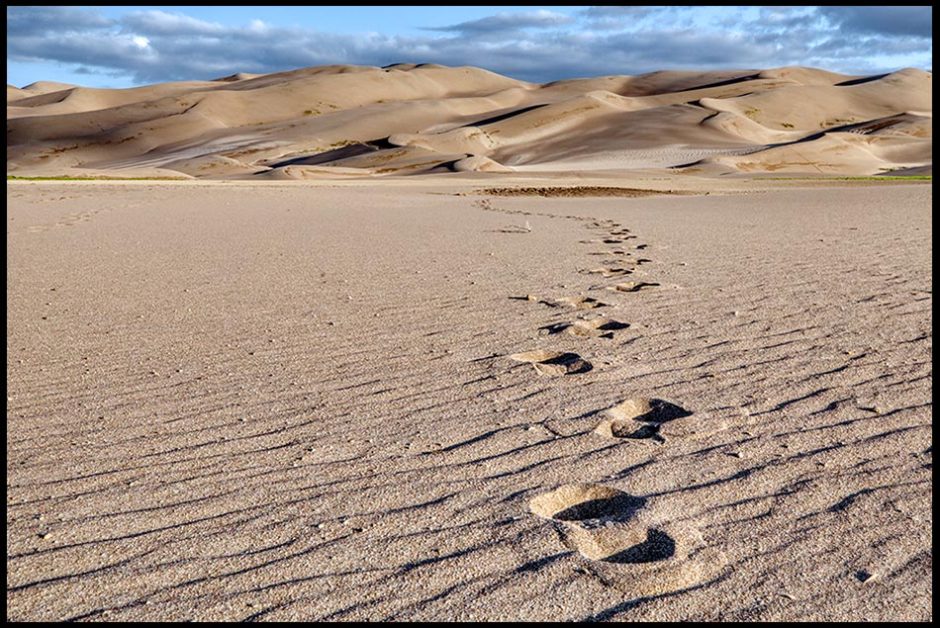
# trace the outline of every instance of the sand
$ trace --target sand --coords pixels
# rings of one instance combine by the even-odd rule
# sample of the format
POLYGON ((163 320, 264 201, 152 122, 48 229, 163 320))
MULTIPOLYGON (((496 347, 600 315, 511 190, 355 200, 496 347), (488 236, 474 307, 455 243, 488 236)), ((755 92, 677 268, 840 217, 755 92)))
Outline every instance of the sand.
POLYGON ((152 176, 207 179, 281 180, 405 176, 427 173, 523 174, 622 171, 665 172, 692 176, 845 175, 873 176, 932 172, 932 73, 908 67, 886 75, 850 76, 815 68, 795 67, 698 72, 668 71, 632 76, 607 76, 539 84, 524 82, 474 67, 398 64, 384 68, 346 65, 315 67, 263 75, 235 74, 212 81, 171 82, 124 89, 98 89, 43 81, 21 88, 7 85, 7 173, 23 176, 152 176))
MULTIPOLYGON (((441 176, 256 183, 249 181, 7 182, 7 618, 11 620, 931 620, 932 373, 931 186, 922 184, 757 180, 676 175, 643 178, 499 175, 464 172, 441 176), (575 185, 684 191, 680 194, 599 196, 543 191, 575 185), (530 195, 485 195, 495 185, 541 190, 530 195), (628 282, 643 289, 607 290, 628 282)), ((636 98, 674 99, 676 91, 699 85, 693 76, 675 73, 641 80, 612 79, 617 94, 581 103, 628 116, 636 98), (643 96, 652 84, 670 87, 666 95, 643 96)), ((463 96, 467 120, 526 101, 499 77, 478 75, 463 96), (476 92, 510 89, 484 103, 476 92)), ((280 89, 270 76, 235 76, 200 94, 207 116, 230 99, 248 98, 252 81, 280 89)), ((842 77, 804 71, 791 90, 876 90, 865 116, 885 115, 877 80, 833 88, 842 77)), ((12 122, 49 127, 52 139, 8 146, 13 170, 29 171, 38 150, 64 140, 49 117, 24 115, 12 122)), ((177 125, 150 165, 192 175, 191 167, 162 161, 196 147, 185 143, 193 125, 177 125)), ((539 87, 568 108, 602 79, 539 87)), ((412 91, 433 92, 435 68, 406 68, 412 91)), ((160 143, 153 136, 125 142, 129 164, 160 143)), ((372 69, 307 77, 378 81, 372 69)), ((694 120, 699 105, 665 105, 694 120)), ((723 156, 704 168, 740 168, 723 156)), ((733 115, 758 95, 734 97, 733 115)), ((389 135, 379 122, 361 140, 389 135)), ((681 97, 699 99, 735 83, 681 97)), ((504 147, 486 157, 506 164, 504 147)))

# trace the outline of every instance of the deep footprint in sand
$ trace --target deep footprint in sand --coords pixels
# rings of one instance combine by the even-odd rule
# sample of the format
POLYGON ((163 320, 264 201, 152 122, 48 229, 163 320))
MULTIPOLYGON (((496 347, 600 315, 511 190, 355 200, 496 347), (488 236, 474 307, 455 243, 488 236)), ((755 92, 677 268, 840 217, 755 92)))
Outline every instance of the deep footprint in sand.
POLYGON ((596 484, 568 484, 534 498, 528 503, 531 513, 558 523, 566 543, 590 560, 604 560, 646 542, 647 527, 639 523, 639 515, 644 508, 646 500, 607 486, 596 484))
POLYGON ((566 332, 574 336, 586 338, 590 337, 609 338, 613 338, 613 332, 619 330, 628 328, 629 324, 601 317, 587 320, 578 320, 570 323, 564 322, 547 325, 539 328, 539 330, 551 334, 566 332))
POLYGON ((583 373, 592 370, 593 366, 588 362, 575 353, 544 350, 531 351, 513 354, 507 357, 514 360, 532 364, 536 371, 543 375, 556 376, 583 373))
POLYGON ((626 282, 607 287, 608 290, 620 292, 637 292, 643 289, 658 286, 661 284, 640 281, 638 282, 626 282))
POLYGON ((510 299, 536 302, 551 307, 570 307, 581 310, 585 310, 608 306, 609 304, 600 301, 592 297, 581 296, 571 297, 563 297, 555 299, 547 298, 543 298, 530 294, 525 295, 512 295, 508 297, 510 299))
POLYGON ((615 406, 605 411, 607 418, 597 425, 593 433, 609 438, 651 439, 657 442, 665 442, 665 438, 661 435, 660 430, 663 424, 673 420, 690 416, 691 412, 673 403, 659 399, 654 399, 643 397, 635 397, 626 400, 615 406))
POLYGON ((562 307, 560 306, 572 307, 580 310, 593 309, 609 305, 592 297, 580 296, 574 297, 563 297, 548 301, 540 301, 553 307, 562 307))
POLYGON ((551 492, 538 495, 529 502, 529 512, 553 522, 565 545, 590 561, 590 573, 600 576, 605 583, 633 596, 652 596, 680 590, 720 577, 728 560, 718 549, 707 547, 700 533, 688 524, 665 521, 653 512, 645 497, 631 495, 609 486, 585 483, 564 485, 551 492))
POLYGON ((619 564, 638 564, 664 561, 676 555, 676 542, 668 532, 656 525, 647 507, 645 498, 634 496, 614 488, 598 484, 568 484, 534 498, 529 502, 530 511, 536 515, 560 523, 566 543, 587 559, 619 564))
MULTIPOLYGON (((589 252, 588 255, 597 256, 629 256, 633 253, 622 249, 611 249, 609 250, 589 252)), ((652 261, 648 259, 642 258, 640 259, 618 260, 618 263, 632 263, 637 264, 652 261)))
POLYGON ((634 273, 634 267, 618 266, 613 266, 611 267, 600 267, 583 271, 586 274, 599 274, 606 278, 617 277, 634 273))
POLYGON ((597 318, 593 319, 575 321, 567 331, 570 334, 581 337, 600 337, 613 338, 613 331, 621 330, 629 327, 629 324, 611 319, 603 318, 597 318))

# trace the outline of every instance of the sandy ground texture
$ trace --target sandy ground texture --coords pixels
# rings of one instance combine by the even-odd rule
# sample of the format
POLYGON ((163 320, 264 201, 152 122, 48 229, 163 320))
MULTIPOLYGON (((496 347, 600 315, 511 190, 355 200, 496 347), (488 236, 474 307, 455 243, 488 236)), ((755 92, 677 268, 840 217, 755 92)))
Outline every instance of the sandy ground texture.
POLYGON ((388 176, 433 172, 519 173, 624 170, 736 176, 762 174, 863 175, 932 173, 932 73, 910 67, 885 75, 851 76, 808 67, 708 71, 662 71, 633 76, 603 76, 538 84, 518 80, 473 67, 397 64, 386 67, 339 65, 314 67, 263 75, 237 74, 210 81, 170 82, 124 89, 101 89, 47 82, 7 88, 7 171, 18 176, 66 175, 153 176, 208 179, 293 179, 388 176))
POLYGON ((16 620, 931 620, 931 468, 931 187, 918 185, 712 184, 709 195, 478 195, 479 182, 445 177, 373 183, 8 183, 7 617, 16 620))

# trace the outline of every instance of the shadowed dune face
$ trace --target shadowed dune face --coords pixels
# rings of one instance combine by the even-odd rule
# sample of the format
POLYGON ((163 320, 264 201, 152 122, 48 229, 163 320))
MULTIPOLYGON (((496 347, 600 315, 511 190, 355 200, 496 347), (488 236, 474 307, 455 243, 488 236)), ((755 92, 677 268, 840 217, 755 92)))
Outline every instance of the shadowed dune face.
POLYGON ((7 172, 20 175, 159 172, 198 178, 302 179, 329 176, 382 176, 440 172, 508 173, 568 170, 665 170, 699 175, 781 173, 861 175, 932 171, 932 74, 911 68, 871 77, 853 77, 811 68, 693 72, 666 71, 637 76, 614 76, 531 84, 470 67, 400 64, 383 68, 360 66, 323 66, 264 75, 235 74, 210 81, 185 81, 123 89, 95 89, 42 81, 23 88, 8 85, 7 172))

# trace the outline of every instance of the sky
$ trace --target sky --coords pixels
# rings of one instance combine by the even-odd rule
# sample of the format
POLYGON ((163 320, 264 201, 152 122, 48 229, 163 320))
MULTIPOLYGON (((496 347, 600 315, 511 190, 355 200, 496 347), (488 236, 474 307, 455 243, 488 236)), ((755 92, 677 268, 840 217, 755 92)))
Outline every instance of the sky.
POLYGON ((207 80, 238 72, 267 73, 325 64, 387 65, 398 62, 477 66, 512 77, 535 82, 614 74, 632 75, 659 70, 750 69, 803 65, 850 74, 879 74, 910 66, 932 71, 932 9, 928 6, 783 6, 777 7, 617 6, 333 7, 183 7, 177 6, 81 7, 7 6, 7 83, 22 87, 39 79, 113 89, 174 80, 207 80))

